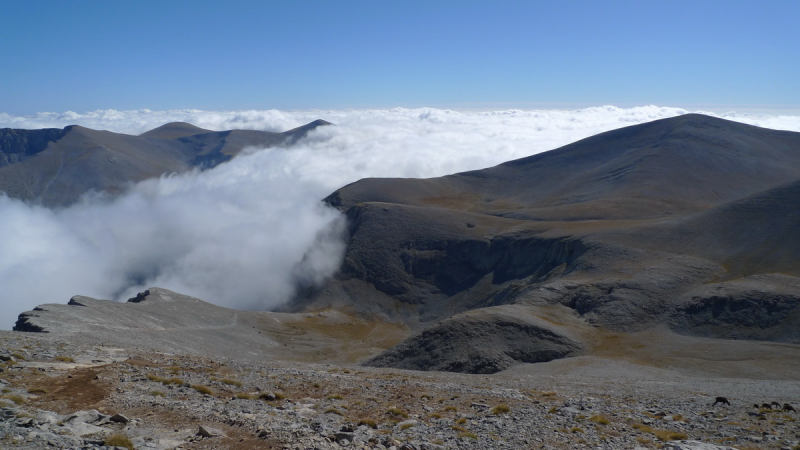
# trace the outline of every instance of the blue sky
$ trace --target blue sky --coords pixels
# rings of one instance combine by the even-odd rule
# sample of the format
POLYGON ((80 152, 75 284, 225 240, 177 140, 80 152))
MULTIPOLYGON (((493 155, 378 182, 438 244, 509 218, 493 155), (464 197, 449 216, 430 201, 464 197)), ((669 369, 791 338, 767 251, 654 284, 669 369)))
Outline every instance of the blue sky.
POLYGON ((48 2, 0 0, 0 42, 4 42, 0 68, 0 113, 21 114, 48 111, 72 111, 197 108, 211 110, 416 107, 485 108, 567 108, 609 104, 627 106, 654 104, 687 108, 797 110, 800 106, 800 2, 794 1, 448 1, 284 1, 56 1, 48 2))

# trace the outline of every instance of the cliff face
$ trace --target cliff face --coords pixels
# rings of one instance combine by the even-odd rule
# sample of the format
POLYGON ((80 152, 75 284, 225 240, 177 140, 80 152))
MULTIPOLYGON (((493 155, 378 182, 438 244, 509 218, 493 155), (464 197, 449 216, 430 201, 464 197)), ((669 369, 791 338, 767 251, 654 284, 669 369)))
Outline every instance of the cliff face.
POLYGON ((5 128, 0 130, 0 168, 20 162, 44 150, 51 142, 55 142, 62 138, 67 131, 66 129, 51 129, 29 130, 5 128))

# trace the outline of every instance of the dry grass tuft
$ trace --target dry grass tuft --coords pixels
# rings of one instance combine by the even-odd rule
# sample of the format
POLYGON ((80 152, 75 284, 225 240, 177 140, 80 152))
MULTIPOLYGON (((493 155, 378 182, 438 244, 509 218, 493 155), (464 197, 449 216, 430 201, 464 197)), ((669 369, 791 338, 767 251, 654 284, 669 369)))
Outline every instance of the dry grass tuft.
POLYGON ((501 404, 492 408, 491 412, 496 415, 506 414, 510 412, 511 410, 509 406, 505 404, 501 404))
POLYGON ((26 403, 26 399, 24 397, 17 395, 8 395, 3 398, 10 400, 16 404, 19 405, 26 403))
POLYGON ((104 445, 112 447, 122 447, 126 448, 130 450, 134 450, 134 446, 130 439, 124 435, 120 434, 113 434, 104 440, 104 445))
POLYGON ((376 421, 370 418, 363 418, 359 420, 358 424, 359 426, 364 425, 374 429, 377 429, 377 425, 378 426, 376 421))
POLYGON ((679 440, 687 439, 689 437, 684 433, 674 431, 662 430, 654 430, 653 433, 658 439, 662 441, 679 440))
POLYGON ((387 410, 387 414, 394 416, 406 418, 408 418, 408 413, 405 411, 401 409, 394 407, 392 407, 387 410))
POLYGON ((191 388, 202 394, 207 395, 213 395, 214 391, 210 388, 208 386, 202 385, 191 385, 191 388))
POLYGON ((229 378, 223 378, 218 380, 220 382, 224 384, 229 385, 240 387, 242 386, 242 385, 241 381, 229 378))
POLYGON ((335 414, 340 416, 344 416, 345 414, 341 411, 335 408, 329 408, 324 411, 325 414, 332 413, 330 414, 335 414))

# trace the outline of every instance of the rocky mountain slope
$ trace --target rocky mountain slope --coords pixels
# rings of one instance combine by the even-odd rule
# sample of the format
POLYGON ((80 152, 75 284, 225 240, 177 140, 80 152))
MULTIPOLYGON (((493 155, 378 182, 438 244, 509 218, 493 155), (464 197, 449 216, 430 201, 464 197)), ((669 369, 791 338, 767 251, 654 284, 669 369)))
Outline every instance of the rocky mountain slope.
MULTIPOLYGON (((800 219, 795 206, 800 198, 800 133, 768 130, 695 114, 610 131, 548 152, 486 169, 432 179, 364 179, 335 191, 325 201, 341 209, 348 218, 347 251, 337 274, 322 286, 300 286, 301 295, 285 307, 286 313, 236 312, 154 288, 144 302, 121 304, 75 296, 69 305, 45 305, 21 315, 16 330, 49 332, 94 342, 133 342, 154 350, 198 354, 288 358, 294 360, 344 360, 397 368, 493 373, 521 364, 592 354, 606 332, 639 333, 667 328, 671 334, 725 339, 774 341, 792 346, 800 343, 800 219), (297 332, 297 343, 282 346, 275 342, 297 332)), ((168 124, 139 138, 192 143, 196 157, 211 160, 239 144, 249 132, 200 133, 188 124, 168 124)))
MULTIPOLYGON (((540 308, 561 304, 590 324, 618 331, 637 331, 667 323, 677 332, 732 339, 762 339, 800 344, 800 234, 800 218, 796 211, 800 173, 800 133, 768 130, 696 114, 691 114, 607 132, 548 152, 485 169, 432 179, 365 179, 337 190, 325 200, 345 212, 350 222, 348 251, 339 272, 325 287, 297 300, 289 309, 296 311, 333 307, 405 323, 420 332, 413 341, 417 349, 443 345, 436 337, 444 325, 435 322, 469 310, 513 304, 527 307, 526 314, 541 315, 540 308)), ((414 356, 403 350, 408 341, 372 362, 412 368, 414 356)), ((530 334, 507 320, 495 336, 511 333, 516 339, 531 340, 530 334)), ((518 350, 504 344, 493 349, 517 361, 525 361, 518 350)), ((486 340, 477 335, 460 337, 459 341, 486 340)), ((568 336, 556 333, 555 341, 568 336)))
POLYGON ((48 206, 66 206, 76 201, 85 193, 91 190, 113 194, 121 192, 128 183, 194 168, 207 169, 229 160, 247 146, 270 147, 283 144, 290 145, 318 126, 327 125, 326 121, 319 120, 282 133, 247 130, 235 130, 216 132, 202 129, 186 123, 170 123, 137 136, 90 129, 75 125, 62 129, 26 130, 0 129, 0 190, 11 197, 48 206))

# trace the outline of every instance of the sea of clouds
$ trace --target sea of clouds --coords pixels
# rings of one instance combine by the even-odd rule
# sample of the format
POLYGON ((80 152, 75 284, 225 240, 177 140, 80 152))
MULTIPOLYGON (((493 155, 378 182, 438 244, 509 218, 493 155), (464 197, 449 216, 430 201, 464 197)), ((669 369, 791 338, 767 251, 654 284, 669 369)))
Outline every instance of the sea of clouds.
MULTIPOLYGON (((434 109, 264 111, 121 111, 107 110, 84 113, 41 113, 29 116, 0 115, 0 128, 60 128, 73 124, 136 135, 171 121, 187 122, 211 130, 244 129, 283 131, 321 118, 337 125, 319 128, 290 148, 251 149, 232 161, 211 170, 164 177, 139 183, 114 200, 91 194, 69 208, 52 210, 0 196, 0 205, 0 329, 11 329, 18 313, 43 303, 64 303, 75 294, 123 301, 148 287, 157 286, 189 294, 222 306, 243 309, 272 309, 292 297, 298 280, 320 283, 337 269, 344 252, 344 220, 342 215, 319 201, 341 186, 366 177, 431 177, 486 167, 555 148, 601 132, 690 112, 682 109, 652 106, 631 108, 607 106, 568 111, 552 110, 461 111, 434 109)), ((800 131, 800 116, 727 114, 720 117, 769 128, 800 131)))

